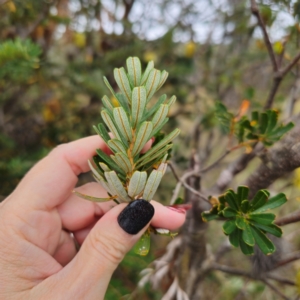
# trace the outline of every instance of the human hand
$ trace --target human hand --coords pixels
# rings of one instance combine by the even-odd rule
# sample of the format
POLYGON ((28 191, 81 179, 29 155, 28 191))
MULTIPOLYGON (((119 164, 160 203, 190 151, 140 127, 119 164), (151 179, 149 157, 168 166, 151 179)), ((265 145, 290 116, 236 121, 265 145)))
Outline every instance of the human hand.
MULTIPOLYGON (((59 146, 52 151, 49 155, 35 165, 22 180, 14 192, 0 204, 0 299, 103 299, 112 274, 125 255, 138 240, 146 229, 147 225, 142 228, 137 234, 132 235, 125 232, 119 225, 117 219, 127 204, 116 205, 113 201, 98 204, 81 199, 72 193, 77 181, 77 175, 89 171, 87 160, 93 156, 96 148, 105 149, 105 144, 97 135, 59 146), (70 231, 81 246, 78 253, 70 231)), ((167 208, 155 201, 151 201, 156 211, 150 223, 155 227, 173 230, 181 226, 185 219, 185 214, 167 208)), ((106 197, 106 193, 97 183, 91 183, 78 188, 80 192, 98 197, 106 197)))

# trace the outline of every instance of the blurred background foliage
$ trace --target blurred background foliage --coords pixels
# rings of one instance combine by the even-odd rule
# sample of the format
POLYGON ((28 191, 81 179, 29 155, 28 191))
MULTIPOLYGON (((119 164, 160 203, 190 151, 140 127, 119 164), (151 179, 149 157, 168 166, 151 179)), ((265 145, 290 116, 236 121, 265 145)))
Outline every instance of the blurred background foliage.
MULTIPOLYGON (((114 67, 123 66, 127 56, 139 56, 144 66, 152 59, 159 69, 166 69, 170 75, 160 94, 164 92, 169 96, 175 94, 179 100, 170 114, 167 131, 177 125, 183 133, 174 148, 173 159, 181 170, 188 168, 188 160, 193 148, 197 149, 205 165, 216 158, 227 145, 226 133, 221 127, 214 113, 216 101, 223 103, 233 114, 237 114, 244 100, 250 100, 252 110, 262 109, 272 81, 272 69, 266 47, 256 21, 251 14, 249 1, 239 0, 198 0, 154 1, 141 0, 0 0, 0 195, 4 198, 12 191, 29 168, 58 144, 94 134, 92 126, 100 121, 99 113, 102 95, 109 93, 102 80, 104 75, 116 86, 112 76, 114 67)), ((271 39, 276 58, 284 64, 289 63, 299 49, 300 37, 300 1, 276 0, 270 1, 259 1, 259 7, 271 39)), ((151 260, 159 254, 168 240, 160 237, 152 248, 154 253, 143 259, 130 253, 117 271, 107 294, 107 299, 118 299, 132 292, 140 299, 161 299, 161 294, 147 287, 142 291, 137 290, 138 272, 146 267, 151 260)), ((274 105, 283 120, 300 111, 297 103, 299 92, 299 65, 283 82, 276 96, 274 105)), ((206 278, 207 286, 218 283, 219 287, 207 289, 209 299, 233 299, 246 283, 242 278, 227 277, 222 274, 206 278)), ((168 173, 158 195, 162 202, 169 203, 176 180, 168 173)), ((245 293, 252 299, 264 292, 264 285, 254 281, 245 288, 245 293)), ((210 188, 221 169, 216 169, 203 179, 202 186, 210 188)), ((292 184, 293 188, 299 188, 299 171, 292 184)), ((221 168, 237 156, 228 156, 221 168)))

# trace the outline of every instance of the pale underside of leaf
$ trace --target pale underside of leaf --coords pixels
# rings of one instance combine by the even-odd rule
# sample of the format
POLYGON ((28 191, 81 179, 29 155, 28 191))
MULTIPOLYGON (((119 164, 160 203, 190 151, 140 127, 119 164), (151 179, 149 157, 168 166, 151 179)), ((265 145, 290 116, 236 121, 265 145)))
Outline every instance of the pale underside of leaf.
POLYGON ((133 128, 136 128, 139 123, 141 120, 144 113, 145 108, 146 104, 146 91, 145 87, 141 86, 143 87, 137 87, 133 89, 132 96, 132 120, 133 128))
POLYGON ((118 199, 124 202, 130 202, 131 200, 132 199, 128 196, 126 191, 122 183, 118 177, 115 171, 111 171, 109 172, 105 172, 105 176, 108 183, 113 193, 113 194, 117 195, 118 199))
POLYGON ((111 157, 122 169, 125 173, 128 173, 132 171, 132 166, 128 158, 124 153, 120 152, 113 155, 111 155, 111 157))
POLYGON ((132 86, 138 86, 140 85, 141 77, 141 65, 140 60, 136 57, 129 57, 126 61, 128 71, 128 75, 131 82, 132 86))
POLYGON ((108 146, 111 147, 109 148, 115 152, 115 153, 120 152, 126 153, 125 145, 119 140, 115 139, 112 139, 108 141, 108 146))
POLYGON ((169 106, 170 108, 176 101, 176 97, 174 94, 169 100, 167 103, 169 106))
POLYGON ((156 91, 160 89, 165 82, 168 76, 168 71, 167 73, 164 69, 161 73, 160 80, 158 85, 156 89, 156 91))
POLYGON ((147 178, 147 174, 148 173, 144 172, 135 171, 133 175, 130 180, 128 188, 128 195, 134 198, 135 197, 139 195, 143 190, 145 186, 147 178))
POLYGON ((144 84, 147 80, 150 72, 154 67, 154 62, 152 61, 150 61, 147 66, 145 71, 142 77, 140 85, 144 85, 144 84))
POLYGON ((161 181, 163 175, 163 171, 153 170, 150 175, 147 181, 144 191, 143 195, 143 199, 150 201, 153 197, 161 181))
POLYGON ((112 113, 113 108, 114 108, 111 102, 107 96, 105 95, 104 97, 103 95, 102 102, 104 106, 108 111, 112 113))
POLYGON ((117 83, 120 89, 125 96, 128 102, 131 103, 131 89, 129 81, 126 75, 125 69, 123 67, 121 68, 115 68, 114 71, 114 76, 117 83))
POLYGON ((129 141, 132 139, 132 131, 127 115, 125 111, 122 107, 118 107, 113 109, 113 113, 115 122, 119 130, 119 131, 126 140, 129 141))
POLYGON ((120 140, 121 139, 117 129, 114 124, 107 111, 106 110, 102 110, 101 113, 101 115, 105 123, 114 136, 116 138, 120 140))
POLYGON ((98 183, 109 193, 112 195, 114 194, 111 189, 109 185, 102 176, 98 177, 94 176, 94 178, 96 181, 98 183))
POLYGON ((99 173, 94 167, 90 161, 91 160, 88 160, 88 164, 91 170, 95 177, 97 177, 99 180, 101 176, 99 173))
POLYGON ((105 172, 111 171, 111 170, 105 163, 101 162, 99 164, 100 166, 103 170, 105 172))
POLYGON ((87 195, 81 193, 77 191, 73 191, 73 193, 82 198, 93 202, 105 202, 115 199, 115 197, 100 198, 87 195))
POLYGON ((149 100, 156 91, 157 88, 160 81, 160 77, 161 77, 160 71, 156 70, 157 69, 152 69, 150 73, 145 86, 146 86, 147 94, 147 101, 149 101, 149 100))
POLYGON ((114 97, 115 97, 115 93, 109 82, 105 76, 103 78, 105 84, 108 88, 114 97))
POLYGON ((167 116, 169 110, 169 106, 165 104, 162 104, 157 111, 154 116, 152 121, 153 125, 153 130, 155 131, 164 121, 167 116))
POLYGON ((151 122, 143 122, 138 132, 134 146, 132 151, 133 155, 134 156, 141 151, 144 146, 148 141, 150 139, 153 126, 151 122))

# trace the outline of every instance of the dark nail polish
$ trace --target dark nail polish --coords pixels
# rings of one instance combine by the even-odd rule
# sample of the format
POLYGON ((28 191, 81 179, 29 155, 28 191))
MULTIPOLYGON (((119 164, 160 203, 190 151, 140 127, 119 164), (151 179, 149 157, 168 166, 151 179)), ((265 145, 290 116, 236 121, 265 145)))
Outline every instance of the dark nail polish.
POLYGON ((154 207, 147 201, 143 199, 139 199, 132 202, 122 211, 118 217, 118 222, 121 228, 126 232, 130 234, 137 234, 152 218, 154 214, 154 207))

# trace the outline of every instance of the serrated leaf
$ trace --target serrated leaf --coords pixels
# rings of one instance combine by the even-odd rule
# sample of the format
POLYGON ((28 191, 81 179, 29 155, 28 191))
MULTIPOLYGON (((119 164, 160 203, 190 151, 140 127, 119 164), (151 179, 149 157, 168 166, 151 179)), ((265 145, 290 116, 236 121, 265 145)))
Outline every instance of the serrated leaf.
POLYGON ((152 162, 151 164, 153 165, 157 158, 159 160, 162 155, 170 149, 172 148, 173 144, 169 144, 152 155, 153 156, 147 157, 143 160, 139 162, 136 166, 138 168, 144 166, 150 162, 152 162))
POLYGON ((126 98, 129 104, 130 102, 131 104, 131 89, 129 81, 124 68, 123 67, 121 68, 115 68, 114 71, 114 77, 117 84, 123 94, 126 98))
POLYGON ((155 132, 158 127, 164 122, 166 117, 167 117, 169 110, 169 106, 166 104, 162 104, 157 111, 154 116, 152 120, 153 128, 153 132, 155 132))
POLYGON ((264 205, 267 201, 269 195, 267 194, 265 190, 259 190, 255 195, 251 202, 251 210, 255 210, 264 205))
POLYGON ((121 152, 120 152, 113 155, 111 155, 111 157, 122 169, 125 173, 130 173, 132 170, 132 166, 128 158, 128 156, 121 152))
POLYGON ((132 86, 135 87, 139 86, 140 85, 141 77, 141 64, 139 58, 135 57, 129 57, 128 59, 127 57, 126 63, 128 72, 128 76, 132 86))
POLYGON ((264 231, 273 235, 277 237, 281 237, 282 235, 282 229, 276 225, 275 224, 265 225, 255 222, 250 220, 251 224, 256 227, 263 230, 264 231))
POLYGON ((140 86, 144 85, 148 78, 150 72, 154 67, 154 63, 155 62, 151 61, 149 62, 148 63, 146 69, 142 77, 140 85, 142 85, 140 86))
POLYGON ((258 223, 265 225, 269 225, 273 223, 275 219, 276 216, 274 214, 268 213, 260 213, 256 214, 249 214, 249 220, 252 220, 258 223))
POLYGON ((245 230, 246 228, 246 221, 244 217, 237 217, 235 222, 237 227, 242 230, 245 230))
POLYGON ((179 135, 180 131, 179 129, 175 129, 162 140, 149 150, 137 161, 138 165, 141 161, 143 161, 147 158, 153 156, 153 154, 154 154, 166 145, 168 144, 175 138, 179 135))
POLYGON ((121 200, 126 202, 130 202, 132 199, 128 196, 126 191, 122 183, 118 177, 115 171, 111 171, 109 172, 105 172, 105 177, 108 183, 111 188, 112 192, 121 200))
POLYGON ((144 172, 135 171, 132 176, 129 183, 128 188, 128 195, 132 197, 133 198, 139 195, 143 190, 145 186, 147 178, 147 174, 148 173, 144 172))
POLYGON ((114 153, 121 152, 126 154, 127 153, 126 150, 125 145, 120 141, 116 139, 110 139, 112 140, 108 141, 108 145, 109 147, 114 153))
POLYGON ((146 104, 147 99, 146 95, 146 91, 145 87, 141 86, 143 87, 136 87, 133 89, 132 96, 132 104, 131 109, 132 113, 132 122, 133 128, 136 128, 137 126, 140 122, 143 116, 146 104))
MULTIPOLYGON (((120 140, 121 138, 117 129, 114 123, 109 114, 106 110, 102 110, 101 113, 101 117, 102 115, 103 120, 109 129, 112 133, 114 137, 120 140)), ((123 142, 123 139, 122 140, 123 142)))
POLYGON ((286 194, 280 193, 279 194, 271 198, 262 206, 252 212, 252 214, 255 213, 259 213, 276 208, 282 205, 287 202, 287 199, 285 195, 286 194))
POLYGON ((240 209, 239 208, 237 201, 237 197, 233 190, 227 190, 225 194, 225 198, 230 207, 236 210, 240 209))
POLYGON ((223 211, 223 216, 226 218, 236 217, 236 216, 238 212, 234 209, 230 207, 226 207, 223 211))
POLYGON ((74 194, 84 199, 94 202, 105 202, 110 201, 114 199, 114 197, 102 198, 95 197, 83 194, 77 191, 73 191, 74 194))
POLYGON ((237 227, 236 228, 235 220, 230 220, 226 221, 223 225, 223 230, 226 235, 228 235, 232 233, 237 227))
POLYGON ((245 201, 242 201, 241 205, 241 209, 243 213, 247 213, 249 210, 250 206, 250 202, 247 200, 243 200, 245 201))
POLYGON ((105 153, 100 149, 97 149, 96 151, 97 153, 102 159, 111 169, 115 170, 120 173, 120 174, 125 175, 124 171, 105 153))
POLYGON ((116 97, 115 93, 109 82, 105 76, 104 75, 103 80, 105 84, 108 88, 114 97, 116 97))
POLYGON ((102 101, 103 105, 108 111, 112 113, 113 108, 114 108, 111 102, 107 96, 105 96, 107 95, 103 96, 102 101))
POLYGON ((275 252, 276 249, 274 245, 271 241, 271 240, 267 238, 267 237, 262 231, 251 225, 250 227, 253 235, 257 244, 260 249, 264 254, 269 255, 275 252))
POLYGON ((149 201, 152 199, 161 181, 163 174, 163 172, 161 171, 153 170, 150 175, 147 181, 142 198, 149 201))
POLYGON ((253 235, 249 224, 247 222, 245 228, 246 229, 244 229, 242 234, 242 238, 245 243, 250 246, 254 246, 255 244, 255 240, 253 235))
POLYGON ((160 89, 165 82, 168 76, 168 71, 167 73, 164 69, 161 73, 160 79, 157 89, 156 87, 156 91, 160 89))
POLYGON ((239 247, 239 239, 240 233, 239 235, 240 230, 237 228, 230 234, 229 235, 229 240, 232 246, 237 247, 239 247))
POLYGON ((160 105, 164 103, 167 97, 165 93, 164 95, 160 96, 158 100, 144 115, 142 119, 144 121, 146 120, 156 112, 160 106, 160 105))
POLYGON ((147 93, 147 101, 149 101, 149 100, 156 91, 157 88, 160 81, 161 73, 159 70, 153 69, 151 70, 145 85, 147 93))
POLYGON ((114 108, 113 111, 114 121, 121 135, 124 138, 128 141, 131 141, 132 137, 132 130, 126 113, 123 107, 116 107, 118 108, 114 108))
POLYGON ((137 134, 136 139, 132 152, 133 156, 137 155, 142 149, 149 140, 151 136, 151 134, 153 127, 152 122, 148 122, 146 121, 142 123, 140 128, 139 129, 137 134))

